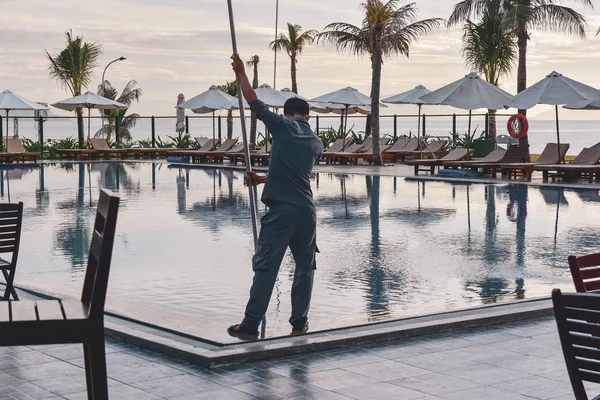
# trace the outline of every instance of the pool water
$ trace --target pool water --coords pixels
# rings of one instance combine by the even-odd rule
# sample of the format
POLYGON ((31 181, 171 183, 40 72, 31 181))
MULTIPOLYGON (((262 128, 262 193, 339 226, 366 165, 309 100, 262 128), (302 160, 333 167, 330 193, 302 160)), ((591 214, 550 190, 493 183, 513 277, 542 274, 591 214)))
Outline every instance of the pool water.
MULTIPOLYGON (((459 309, 485 304, 548 296, 554 287, 573 289, 566 256, 599 251, 600 199, 598 190, 576 190, 508 185, 457 184, 407 181, 403 178, 321 174, 314 176, 313 186, 318 212, 318 262, 310 319, 321 327, 378 321, 459 309)), ((0 201, 25 202, 24 223, 16 282, 46 282, 60 286, 81 288, 99 189, 107 186, 122 197, 108 295, 113 298, 189 315, 196 319, 224 325, 241 320, 252 279, 251 258, 253 250, 249 204, 242 172, 225 169, 174 169, 165 164, 137 163, 106 163, 84 164, 62 163, 33 169, 1 171, 0 201)), ((285 257, 267 315, 271 325, 286 326, 290 311, 290 293, 294 264, 290 253, 285 257)))

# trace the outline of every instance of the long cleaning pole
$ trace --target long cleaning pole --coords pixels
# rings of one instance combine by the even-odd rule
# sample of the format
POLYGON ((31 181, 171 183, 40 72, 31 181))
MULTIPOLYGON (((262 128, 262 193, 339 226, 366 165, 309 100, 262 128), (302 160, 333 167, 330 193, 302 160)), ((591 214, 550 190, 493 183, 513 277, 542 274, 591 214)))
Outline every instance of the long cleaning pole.
MULTIPOLYGON (((279 4, 279 0, 276 0, 276 9, 275 30, 275 39, 273 40, 277 41, 278 35, 278 24, 279 4)), ((277 52, 275 49, 274 54, 274 78, 273 89, 276 89, 277 75, 277 52)))
MULTIPOLYGON (((239 83, 239 78, 236 74, 236 83, 238 94, 238 100, 240 116, 242 136, 244 149, 246 172, 251 172, 251 161, 246 128, 244 107, 241 87, 239 83)), ((252 185, 249 185, 249 199, 251 210, 252 227, 255 250, 257 250, 258 236, 257 208, 256 201, 256 186, 252 185)), ((238 53, 232 4, 232 0, 228 0, 228 7, 230 27, 233 52, 238 53)), ((262 325, 265 326, 266 319, 263 317, 262 325)))

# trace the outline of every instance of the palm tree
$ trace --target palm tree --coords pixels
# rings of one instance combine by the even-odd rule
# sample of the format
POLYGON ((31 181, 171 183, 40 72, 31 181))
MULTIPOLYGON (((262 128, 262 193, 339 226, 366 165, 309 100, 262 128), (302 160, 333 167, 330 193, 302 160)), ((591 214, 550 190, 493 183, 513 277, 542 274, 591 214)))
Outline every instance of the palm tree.
POLYGON ((372 111, 371 118, 371 130, 373 138, 373 148, 375 155, 374 164, 382 165, 379 142, 380 136, 379 104, 383 58, 397 54, 409 56, 410 45, 422 35, 427 33, 439 26, 443 19, 438 18, 415 21, 417 14, 417 9, 415 3, 399 6, 400 0, 390 0, 386 3, 380 0, 369 0, 361 5, 365 12, 365 17, 360 27, 345 23, 337 22, 328 25, 318 37, 329 41, 341 51, 348 51, 356 55, 369 55, 371 60, 372 72, 371 103, 372 111))
MULTIPOLYGON (((565 32, 584 38, 586 23, 585 17, 571 8, 557 4, 561 0, 503 0, 502 4, 504 20, 504 24, 511 29, 516 38, 519 56, 518 62, 517 89, 519 93, 527 88, 527 50, 530 33, 533 29, 541 29, 565 32)), ((460 23, 472 17, 477 18, 484 14, 487 8, 488 0, 463 0, 454 6, 453 12, 449 19, 449 25, 460 23)), ((520 145, 529 148, 528 135, 520 139, 520 145)), ((577 0, 582 4, 593 8, 592 0, 577 0)), ((526 115, 526 110, 518 110, 521 114, 526 115)))
MULTIPOLYGON (((93 43, 84 42, 82 37, 79 36, 73 37, 72 31, 65 32, 66 46, 64 50, 53 56, 46 50, 44 50, 49 62, 49 74, 51 79, 55 79, 70 92, 73 97, 82 94, 82 90, 90 83, 94 68, 97 66, 98 59, 102 52, 100 45, 95 42, 93 43)), ((79 107, 76 111, 78 126, 79 147, 83 147, 84 139, 83 110, 79 107)))
MULTIPOLYGON (((237 97, 238 93, 237 88, 237 84, 234 80, 233 82, 228 82, 224 85, 221 85, 216 88, 232 96, 237 97)), ((233 110, 229 109, 227 117, 227 139, 232 139, 233 133, 233 110)))
POLYGON ((132 141, 131 129, 135 127, 140 117, 137 113, 126 115, 128 109, 134 101, 138 102, 143 93, 142 88, 136 88, 137 81, 133 80, 129 81, 119 96, 117 89, 112 86, 110 82, 106 80, 103 87, 101 83, 98 87, 97 93, 101 95, 104 89, 104 97, 117 101, 128 106, 126 109, 110 110, 102 110, 101 112, 108 121, 108 124, 102 127, 95 135, 95 137, 106 137, 109 141, 116 130, 116 126, 118 122, 119 129, 118 134, 119 141, 132 141))
POLYGON ((270 45, 273 51, 280 51, 285 50, 290 58, 291 62, 291 69, 292 91, 298 95, 297 76, 297 69, 298 57, 302 52, 305 45, 313 43, 318 32, 315 30, 310 30, 303 33, 301 26, 288 23, 288 31, 287 36, 283 33, 280 34, 278 39, 271 42, 270 45))
MULTIPOLYGON (((504 16, 502 12, 502 0, 488 0, 487 9, 477 24, 468 19, 463 28, 463 39, 462 53, 466 63, 469 67, 483 75, 489 83, 498 86, 501 77, 509 75, 515 63, 517 56, 517 44, 510 28, 503 24, 504 16)), ((496 120, 495 116, 496 110, 488 110, 490 117, 488 131, 488 136, 495 145, 496 139, 496 120)))
MULTIPOLYGON (((253 80, 252 85, 254 89, 258 88, 259 83, 258 76, 258 66, 260 59, 258 55, 254 55, 251 60, 246 63, 248 67, 253 67, 253 80)), ((257 124, 257 120, 256 115, 252 112, 251 121, 251 127, 249 144, 253 146, 255 145, 256 141, 257 124)))

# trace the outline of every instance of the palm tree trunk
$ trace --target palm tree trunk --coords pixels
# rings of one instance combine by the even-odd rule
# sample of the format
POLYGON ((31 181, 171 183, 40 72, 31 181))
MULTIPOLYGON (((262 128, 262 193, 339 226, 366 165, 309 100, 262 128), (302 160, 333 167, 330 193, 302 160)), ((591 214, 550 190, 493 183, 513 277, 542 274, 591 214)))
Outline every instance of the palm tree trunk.
MULTIPOLYGON (((257 123, 257 119, 255 113, 251 112, 251 123, 250 138, 249 143, 251 147, 251 148, 255 147, 256 141, 257 123)), ((254 89, 258 88, 258 63, 254 61, 254 66, 253 85, 252 85, 254 89)))
POLYGON ((78 136, 79 148, 83 148, 84 147, 85 137, 84 122, 83 117, 83 111, 81 108, 77 108, 76 111, 77 120, 78 136))
POLYGON ((295 55, 291 55, 291 71, 292 87, 292 91, 296 94, 298 94, 297 77, 297 70, 296 63, 297 63, 295 55))
POLYGON ((497 129, 496 110, 488 110, 489 118, 489 124, 488 139, 491 140, 493 146, 495 149, 496 145, 497 129))
POLYGON ((232 139, 233 131, 233 113, 230 109, 228 112, 227 119, 227 139, 232 139))
MULTIPOLYGON (((521 27, 518 31, 518 38, 517 40, 519 52, 518 72, 517 79, 517 92, 519 93, 523 91, 527 88, 527 55, 528 33, 526 27, 521 27)), ((526 149, 524 162, 530 162, 529 143, 528 136, 526 135, 519 140, 519 145, 526 149)), ((519 113, 526 116, 528 110, 519 110, 519 113)))
POLYGON ((374 45, 373 66, 372 77, 371 100, 371 106, 372 110, 371 117, 371 131, 373 143, 374 165, 382 165, 380 142, 380 112, 379 108, 380 88, 381 82, 382 60, 381 37, 381 28, 377 26, 374 30, 374 45))

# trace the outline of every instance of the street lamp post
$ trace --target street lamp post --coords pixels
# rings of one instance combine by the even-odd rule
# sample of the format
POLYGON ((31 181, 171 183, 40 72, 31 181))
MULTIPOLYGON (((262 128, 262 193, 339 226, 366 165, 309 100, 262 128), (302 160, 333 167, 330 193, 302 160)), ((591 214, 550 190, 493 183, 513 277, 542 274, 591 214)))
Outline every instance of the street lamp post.
MULTIPOLYGON (((120 57, 116 59, 107 64, 105 68, 104 69, 102 76, 102 84, 101 82, 102 90, 102 97, 105 97, 105 73, 109 66, 116 62, 126 60, 126 58, 124 57, 120 57)), ((102 126, 104 126, 104 114, 102 113, 101 112, 102 126)))

